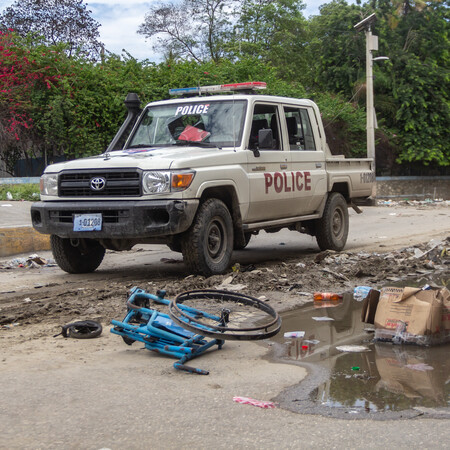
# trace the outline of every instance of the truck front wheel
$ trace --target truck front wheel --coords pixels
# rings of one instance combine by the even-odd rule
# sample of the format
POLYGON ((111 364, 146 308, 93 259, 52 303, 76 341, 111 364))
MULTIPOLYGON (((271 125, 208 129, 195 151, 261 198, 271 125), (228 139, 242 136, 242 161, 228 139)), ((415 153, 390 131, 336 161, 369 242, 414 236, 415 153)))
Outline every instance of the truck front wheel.
POLYGON ((229 266, 233 249, 233 228, 232 219, 228 209, 222 201, 217 199, 208 199, 200 206, 191 228, 186 233, 181 242, 182 253, 185 263, 192 272, 202 274, 206 276, 224 273, 229 266))
POLYGON ((324 212, 323 217, 317 221, 316 228, 316 237, 319 247, 322 251, 327 249, 339 251, 343 249, 346 243, 349 229, 349 220, 347 204, 343 196, 339 193, 334 192, 328 197, 324 212))
POLYGON ((105 248, 96 241, 89 239, 77 240, 78 245, 73 245, 73 240, 66 238, 62 238, 55 235, 51 235, 50 240, 52 252, 55 259, 59 267, 63 270, 72 274, 93 272, 101 263, 105 254, 105 248))

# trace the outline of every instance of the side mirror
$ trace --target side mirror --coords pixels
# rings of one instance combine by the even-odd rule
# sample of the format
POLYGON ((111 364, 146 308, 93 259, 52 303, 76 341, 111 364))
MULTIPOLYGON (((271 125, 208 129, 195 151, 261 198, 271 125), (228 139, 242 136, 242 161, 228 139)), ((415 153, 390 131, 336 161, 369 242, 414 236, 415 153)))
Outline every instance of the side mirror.
POLYGON ((260 129, 258 132, 258 146, 260 150, 266 149, 267 150, 274 149, 274 144, 273 133, 272 129, 260 129))

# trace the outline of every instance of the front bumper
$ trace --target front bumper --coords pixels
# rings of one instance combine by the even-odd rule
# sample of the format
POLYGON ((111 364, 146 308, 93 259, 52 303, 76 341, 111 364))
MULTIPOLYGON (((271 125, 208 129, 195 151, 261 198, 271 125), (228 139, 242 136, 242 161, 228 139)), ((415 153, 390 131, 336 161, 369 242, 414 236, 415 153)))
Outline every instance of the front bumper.
POLYGON ((155 200, 153 201, 91 201, 37 202, 31 206, 32 225, 40 233, 57 235, 61 237, 74 238, 109 239, 133 239, 157 237, 182 233, 189 228, 194 218, 199 202, 198 200, 155 200), (102 213, 102 229, 98 231, 73 231, 73 219, 75 214, 89 214, 92 213, 102 213))

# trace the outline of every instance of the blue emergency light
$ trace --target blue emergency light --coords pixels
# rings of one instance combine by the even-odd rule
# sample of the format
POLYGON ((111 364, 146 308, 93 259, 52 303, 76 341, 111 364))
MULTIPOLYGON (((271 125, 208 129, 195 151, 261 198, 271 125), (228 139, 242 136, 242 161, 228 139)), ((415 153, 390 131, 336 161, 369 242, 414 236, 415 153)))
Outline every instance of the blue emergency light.
POLYGON ((203 93, 216 92, 229 92, 234 91, 245 90, 266 89, 266 82, 245 82, 243 83, 237 83, 218 85, 202 86, 196 87, 182 88, 170 89, 169 92, 170 95, 180 96, 187 95, 199 95, 203 93))

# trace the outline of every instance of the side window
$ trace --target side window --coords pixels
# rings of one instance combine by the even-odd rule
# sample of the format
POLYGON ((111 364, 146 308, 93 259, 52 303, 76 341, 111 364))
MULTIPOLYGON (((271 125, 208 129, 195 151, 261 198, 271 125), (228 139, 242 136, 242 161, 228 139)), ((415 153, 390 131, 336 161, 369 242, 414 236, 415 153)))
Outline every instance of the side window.
POLYGON ((284 107, 289 143, 291 150, 316 150, 315 142, 307 108, 284 107))
POLYGON ((272 141, 265 147, 259 150, 281 150, 280 139, 280 131, 279 120, 276 105, 255 104, 254 110, 248 148, 253 149, 259 148, 258 139, 260 130, 272 131, 272 141))

